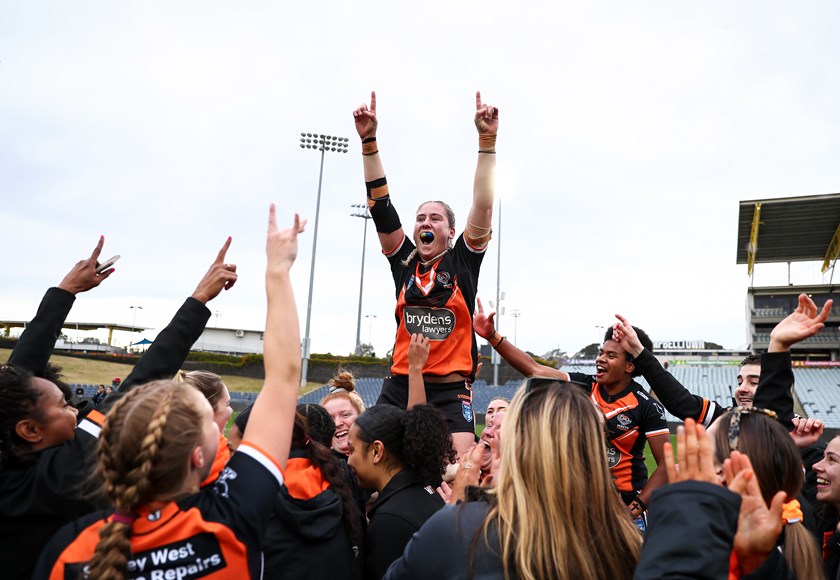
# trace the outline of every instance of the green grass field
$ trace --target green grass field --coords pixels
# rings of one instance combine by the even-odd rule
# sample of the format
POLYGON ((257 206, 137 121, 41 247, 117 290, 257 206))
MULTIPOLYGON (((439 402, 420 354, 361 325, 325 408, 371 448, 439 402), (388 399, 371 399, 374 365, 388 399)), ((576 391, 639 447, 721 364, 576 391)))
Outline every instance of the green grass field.
MULTIPOLYGON (((654 459, 651 451, 649 445, 646 445, 645 450, 645 462, 649 475, 656 469, 656 463, 654 459)), ((673 434, 670 435, 670 440, 673 448, 676 450, 676 436, 673 434)))
MULTIPOLYGON (((61 367, 64 380, 69 383, 90 384, 110 384, 113 378, 118 377, 124 379, 131 370, 131 366, 122 364, 99 361, 94 361, 58 355, 51 357, 51 362, 61 367)), ((247 391, 254 392, 259 391, 262 386, 262 380, 230 375, 222 375, 223 380, 230 390, 243 392, 247 391)), ((645 455, 648 472, 652 473, 656 466, 650 449, 646 446, 645 455)), ((12 350, 6 349, 0 349, 0 363, 6 363, 12 350)), ((317 383, 309 383, 307 387, 301 388, 300 394, 304 394, 323 385, 317 383)), ((484 429, 484 424, 476 424, 476 431, 479 435, 484 429)), ((675 436, 671 434, 671 441, 675 446, 675 436)))
MULTIPOLYGON (((53 355, 49 361, 61 367, 64 381, 73 384, 101 384, 110 385, 113 378, 118 377, 124 379, 130 372, 133 366, 124 364, 84 359, 59 355, 53 355)), ((231 375, 222 375, 223 380, 231 391, 248 392, 257 392, 262 388, 263 380, 231 375)), ((0 364, 5 363, 11 353, 11 349, 0 349, 0 364)), ((304 394, 323 385, 319 383, 310 383, 299 391, 304 394)))

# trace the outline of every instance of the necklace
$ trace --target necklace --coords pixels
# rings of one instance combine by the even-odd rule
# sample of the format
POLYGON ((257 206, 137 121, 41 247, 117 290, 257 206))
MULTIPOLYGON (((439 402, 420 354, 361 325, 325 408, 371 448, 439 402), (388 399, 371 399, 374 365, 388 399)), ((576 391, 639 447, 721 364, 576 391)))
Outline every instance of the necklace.
POLYGON ((427 261, 420 261, 420 265, 423 267, 427 267, 432 264, 443 256, 448 252, 449 252, 451 248, 448 248, 436 256, 427 261))

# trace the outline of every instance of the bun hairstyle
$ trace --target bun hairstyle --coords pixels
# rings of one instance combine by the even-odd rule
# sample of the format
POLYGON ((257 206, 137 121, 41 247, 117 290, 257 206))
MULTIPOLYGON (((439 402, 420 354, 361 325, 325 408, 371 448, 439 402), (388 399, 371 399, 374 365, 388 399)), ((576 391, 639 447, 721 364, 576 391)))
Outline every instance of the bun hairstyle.
POLYGON ((130 540, 133 522, 137 509, 153 500, 170 501, 180 495, 189 471, 189 458, 194 448, 201 443, 203 419, 188 386, 169 380, 153 382, 136 388, 116 402, 107 416, 100 435, 97 454, 98 460, 96 475, 101 482, 103 495, 114 506, 116 513, 99 531, 100 539, 90 563, 89 574, 91 578, 122 578, 127 576, 129 561, 132 555, 130 540))
POLYGON ((445 417, 439 409, 427 404, 417 405, 406 411, 387 404, 380 404, 372 407, 357 418, 355 424, 358 428, 359 438, 369 446, 375 441, 380 441, 388 452, 392 467, 413 469, 424 484, 435 486, 439 485, 446 467, 455 462, 456 457, 445 417))
POLYGON ((355 390, 356 386, 354 374, 348 370, 339 369, 338 373, 329 380, 330 392, 320 400, 320 405, 324 407, 328 401, 335 399, 347 399, 355 409, 359 415, 365 412, 365 405, 360 395, 355 390))
POLYGON ((221 399, 225 385, 221 377, 213 372, 199 370, 197 371, 189 371, 180 370, 173 379, 177 383, 187 384, 196 388, 210 403, 215 411, 218 404, 221 399))

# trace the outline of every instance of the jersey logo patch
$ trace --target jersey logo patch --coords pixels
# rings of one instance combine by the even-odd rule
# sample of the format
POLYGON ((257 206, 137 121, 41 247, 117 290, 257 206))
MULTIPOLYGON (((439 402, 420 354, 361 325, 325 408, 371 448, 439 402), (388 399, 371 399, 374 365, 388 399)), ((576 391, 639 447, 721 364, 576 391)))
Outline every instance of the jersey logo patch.
POLYGON ((438 283, 447 288, 451 288, 451 275, 447 272, 440 272, 436 274, 436 279, 438 283))
POLYGON ((412 306, 405 306, 403 313, 405 328, 409 334, 415 334, 420 333, 434 341, 440 341, 444 340, 451 334, 455 327, 456 323, 456 317, 454 312, 446 308, 431 308, 412 306))
POLYGON ((656 402, 652 402, 653 405, 662 420, 667 420, 665 411, 662 405, 656 402))
POLYGON ((214 491, 219 495, 226 498, 229 498, 229 489, 228 480, 234 480, 237 476, 237 472, 229 467, 225 467, 214 484, 214 491))
POLYGON ((461 404, 462 410, 462 414, 465 420, 471 423, 473 420, 473 412, 472 407, 470 402, 462 401, 461 404))
POLYGON ((608 443, 606 451, 607 455, 608 463, 609 468, 612 469, 618 465, 620 461, 621 455, 620 451, 612 445, 613 444, 608 443))
POLYGON ((617 428, 625 431, 630 428, 631 420, 624 413, 617 415, 616 419, 617 419, 618 423, 617 428))

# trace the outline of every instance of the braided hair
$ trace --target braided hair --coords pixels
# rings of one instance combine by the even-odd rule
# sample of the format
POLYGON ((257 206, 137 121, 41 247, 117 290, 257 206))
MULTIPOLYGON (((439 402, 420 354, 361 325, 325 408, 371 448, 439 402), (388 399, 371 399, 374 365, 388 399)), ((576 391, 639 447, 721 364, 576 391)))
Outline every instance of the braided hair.
POLYGON ((100 530, 100 539, 89 565, 89 576, 96 578, 124 578, 128 570, 128 563, 132 555, 130 541, 133 521, 138 508, 153 500, 172 500, 180 494, 189 469, 189 455, 201 441, 203 420, 190 387, 165 380, 153 382, 130 391, 116 403, 108 414, 99 438, 97 476, 101 482, 103 496, 113 504, 116 514, 100 530))

